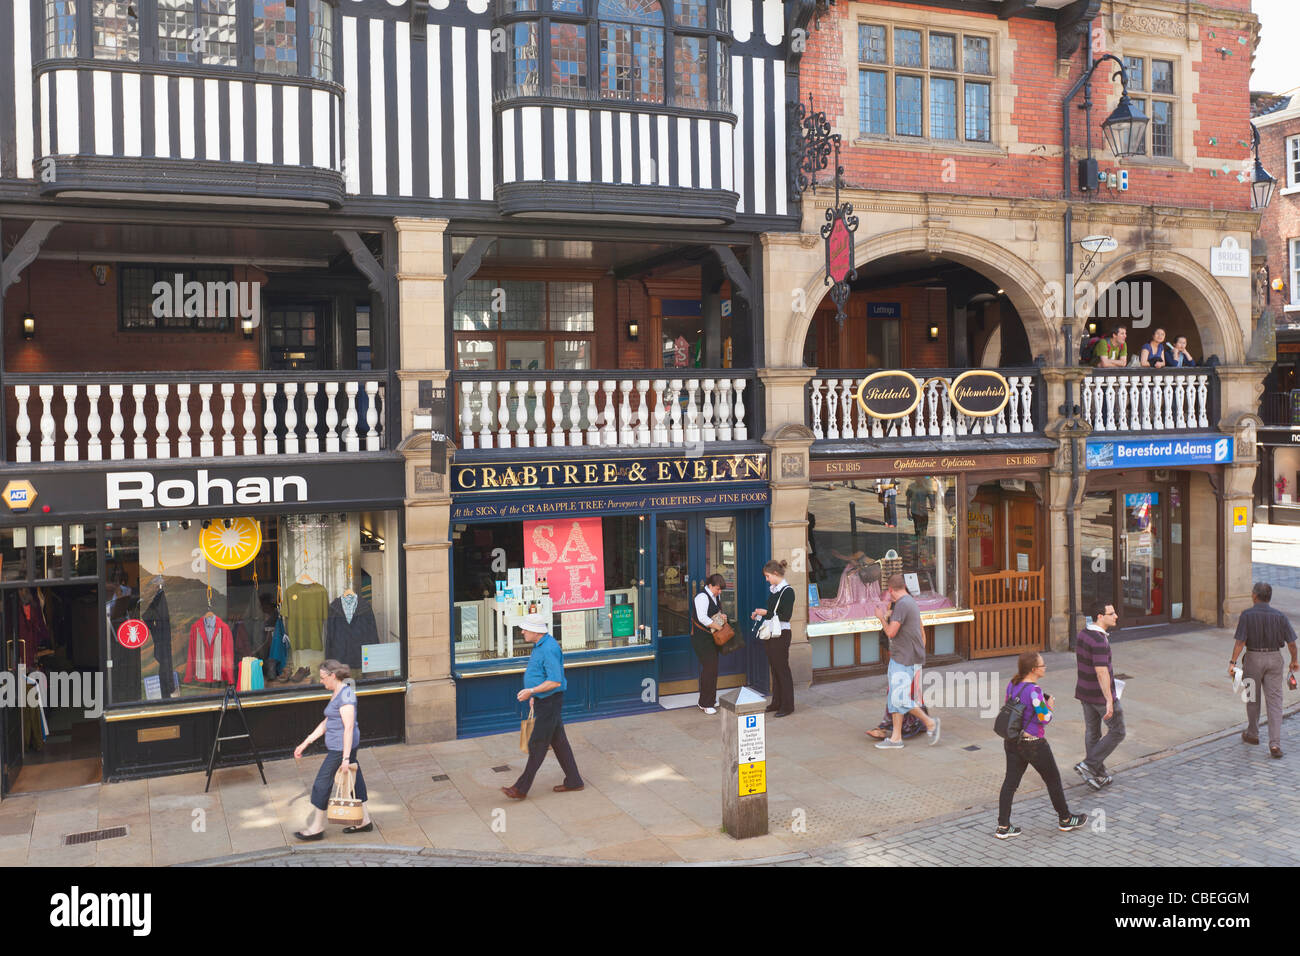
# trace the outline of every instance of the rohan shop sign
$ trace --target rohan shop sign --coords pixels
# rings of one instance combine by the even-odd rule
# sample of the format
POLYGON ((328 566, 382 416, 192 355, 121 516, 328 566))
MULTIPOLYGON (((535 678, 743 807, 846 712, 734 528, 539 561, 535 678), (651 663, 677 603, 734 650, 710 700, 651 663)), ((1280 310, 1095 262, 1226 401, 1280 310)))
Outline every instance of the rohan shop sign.
POLYGON ((491 492, 569 490, 624 487, 629 488, 744 482, 765 482, 768 478, 768 457, 766 453, 745 454, 574 460, 532 463, 503 463, 452 465, 452 490, 457 494, 491 492))

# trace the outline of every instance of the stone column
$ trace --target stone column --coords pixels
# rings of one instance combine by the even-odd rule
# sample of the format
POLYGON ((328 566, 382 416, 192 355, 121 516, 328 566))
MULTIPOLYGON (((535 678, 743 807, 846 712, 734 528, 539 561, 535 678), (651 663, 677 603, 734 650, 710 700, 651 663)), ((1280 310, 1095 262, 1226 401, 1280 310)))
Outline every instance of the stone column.
POLYGON ((764 369, 757 373, 765 388, 769 429, 762 439, 771 449, 772 466, 770 520, 772 557, 790 563, 786 578, 796 591, 790 658, 792 676, 797 687, 807 687, 812 681, 811 648, 807 636, 807 519, 809 495, 809 450, 814 440, 812 432, 802 423, 807 385, 815 371, 810 369, 764 369))
MULTIPOLYGON (((1258 410, 1269 365, 1263 362, 1240 366, 1220 366, 1215 370, 1219 385, 1219 413, 1218 430, 1233 439, 1233 464, 1224 466, 1222 474, 1224 507, 1218 518, 1224 525, 1224 554, 1216 554, 1217 561, 1224 566, 1226 575, 1222 612, 1226 626, 1235 626, 1238 615, 1252 603, 1250 592, 1253 584, 1252 563, 1252 535, 1255 477, 1260 464, 1256 442, 1260 420, 1258 410), (1240 506, 1246 509, 1246 532, 1235 531, 1234 512, 1240 506)), ((1192 527, 1194 549, 1214 544, 1207 531, 1215 526, 1209 523, 1204 540, 1192 527)))
POLYGON ((1090 373, 1086 368, 1049 367, 1042 370, 1048 423, 1043 434, 1060 442, 1044 491, 1044 502, 1047 509, 1048 573, 1047 611, 1048 615, 1048 648, 1053 651, 1067 651, 1072 636, 1069 619, 1071 566, 1075 567, 1076 627, 1082 626, 1084 611, 1080 598, 1082 565, 1079 555, 1080 527, 1079 509, 1085 492, 1087 475, 1082 457, 1085 442, 1092 429, 1081 419, 1075 420, 1078 428, 1071 433, 1061 412, 1065 399, 1065 382, 1071 381, 1075 405, 1079 403, 1080 386, 1090 373), (1072 447, 1070 439, 1072 435, 1076 439, 1080 456, 1078 480, 1073 502, 1075 552, 1072 556, 1068 548, 1067 506, 1071 498, 1072 471, 1071 462, 1072 447))
POLYGON ((406 532, 405 536, 408 685, 406 704, 406 738, 409 743, 454 739, 456 731, 456 693, 451 674, 450 497, 444 476, 431 472, 429 433, 413 433, 412 416, 418 405, 418 382, 431 379, 435 388, 444 386, 448 377, 445 330, 444 233, 447 219, 395 219, 398 236, 398 287, 401 363, 398 375, 402 390, 403 434, 399 449, 406 458, 406 532))

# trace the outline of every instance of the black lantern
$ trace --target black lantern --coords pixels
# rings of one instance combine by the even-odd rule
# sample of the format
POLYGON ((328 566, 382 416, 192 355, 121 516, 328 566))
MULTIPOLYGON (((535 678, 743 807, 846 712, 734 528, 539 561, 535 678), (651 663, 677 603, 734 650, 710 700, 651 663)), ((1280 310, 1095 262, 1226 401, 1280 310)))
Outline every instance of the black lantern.
MULTIPOLYGON (((1144 151, 1149 118, 1137 107, 1132 103, 1125 89, 1116 108, 1102 124, 1104 136, 1113 154, 1120 159, 1140 154, 1144 151)), ((1126 85, 1127 77, 1122 71, 1120 74, 1126 85)))
POLYGON ((35 315, 31 312, 24 312, 21 317, 22 331, 22 338, 27 341, 33 340, 35 336, 35 315))
POLYGON ((1259 150, 1260 138, 1257 130, 1252 123, 1252 141, 1255 161, 1251 187, 1252 195, 1252 209, 1263 209, 1268 206, 1276 186, 1276 179, 1263 168, 1259 158, 1259 150))

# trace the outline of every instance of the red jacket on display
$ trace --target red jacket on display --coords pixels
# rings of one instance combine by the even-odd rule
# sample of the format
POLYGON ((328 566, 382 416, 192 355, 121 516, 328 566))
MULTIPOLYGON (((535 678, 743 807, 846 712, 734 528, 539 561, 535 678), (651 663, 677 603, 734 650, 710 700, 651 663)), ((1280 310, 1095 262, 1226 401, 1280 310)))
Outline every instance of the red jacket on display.
POLYGON ((184 682, 203 681, 214 681, 235 682, 235 659, 233 635, 228 625, 218 617, 212 616, 212 638, 208 637, 206 621, 207 614, 196 620, 191 626, 188 657, 184 682))

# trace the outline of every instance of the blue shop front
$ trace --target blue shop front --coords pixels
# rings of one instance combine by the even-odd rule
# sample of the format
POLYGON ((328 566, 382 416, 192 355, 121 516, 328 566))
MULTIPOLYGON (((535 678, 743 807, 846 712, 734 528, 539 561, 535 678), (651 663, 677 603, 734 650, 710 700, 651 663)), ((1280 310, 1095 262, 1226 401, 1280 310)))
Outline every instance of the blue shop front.
MULTIPOLYGON (((690 645, 690 605, 703 580, 716 573, 726 578, 722 610, 748 627, 748 612, 766 602, 766 586, 760 569, 768 559, 769 456, 766 449, 738 453, 691 455, 682 450, 614 457, 582 457, 578 450, 567 460, 507 458, 451 466, 452 504, 451 534, 453 676, 457 685, 457 736, 475 736, 513 729, 525 712, 516 700, 529 650, 517 625, 531 612, 545 615, 564 652, 566 669, 565 718, 575 720, 653 711, 682 701, 698 692, 699 663, 690 645)), ((749 684, 765 690, 769 671, 760 645, 752 639, 720 660, 719 688, 749 684)))

